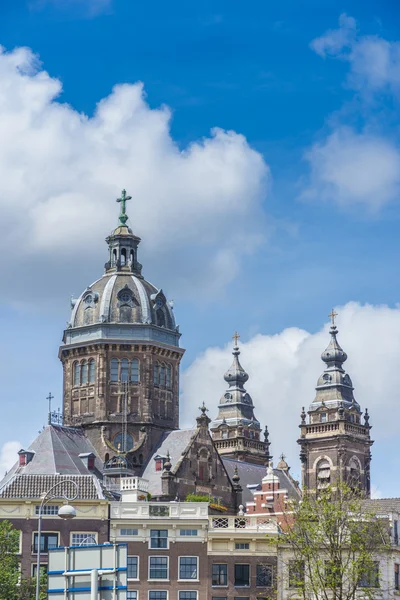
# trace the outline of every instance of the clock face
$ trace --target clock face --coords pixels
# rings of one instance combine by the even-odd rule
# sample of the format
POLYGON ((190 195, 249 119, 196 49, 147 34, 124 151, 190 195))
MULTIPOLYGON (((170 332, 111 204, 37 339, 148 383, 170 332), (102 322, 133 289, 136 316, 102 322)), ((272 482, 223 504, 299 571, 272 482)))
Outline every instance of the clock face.
POLYGON ((134 446, 134 442, 133 437, 128 433, 124 435, 122 432, 116 435, 114 439, 114 447, 118 450, 122 452, 126 452, 131 450, 134 446))

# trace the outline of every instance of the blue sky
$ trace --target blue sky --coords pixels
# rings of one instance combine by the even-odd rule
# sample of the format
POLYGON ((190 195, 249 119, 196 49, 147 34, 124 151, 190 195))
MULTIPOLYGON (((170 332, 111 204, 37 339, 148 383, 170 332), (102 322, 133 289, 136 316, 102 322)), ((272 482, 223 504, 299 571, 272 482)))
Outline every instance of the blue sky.
MULTIPOLYGON (((300 328, 315 336, 324 326, 331 307, 357 302, 361 313, 364 304, 389 308, 376 337, 370 343, 384 391, 388 385, 387 364, 395 371, 400 358, 387 341, 396 335, 398 285, 400 160, 399 127, 400 53, 398 48, 400 7, 392 1, 364 2, 311 1, 270 3, 259 1, 140 3, 123 0, 17 0, 0 6, 0 43, 8 53, 27 46, 42 61, 18 68, 25 78, 47 71, 50 80, 40 113, 28 113, 37 96, 10 85, 12 62, 0 72, 7 118, 0 122, 0 156, 8 156, 0 191, 3 226, 2 308, 0 318, 2 337, 2 402, 5 408, 0 445, 12 439, 27 444, 46 420, 46 395, 50 389, 61 400, 61 369, 56 355, 69 312, 69 295, 78 294, 101 274, 106 252, 103 240, 113 225, 115 193, 125 185, 135 198, 129 208, 133 230, 143 238, 141 249, 145 276, 173 296, 186 350, 183 365, 196 382, 196 358, 214 345, 223 348, 229 363, 229 339, 237 328, 243 340, 243 363, 251 372, 252 356, 245 346, 257 335, 278 337, 288 328, 300 328), (186 154, 195 142, 203 150, 214 139, 213 152, 228 144, 227 137, 217 143, 209 131, 216 127, 245 137, 231 139, 244 170, 221 191, 211 173, 206 176, 210 201, 204 204, 188 177, 186 190, 175 181, 163 179, 166 154, 141 165, 133 159, 125 166, 114 136, 109 145, 110 188, 92 212, 88 209, 101 184, 91 185, 93 177, 68 155, 63 164, 66 172, 59 176, 61 162, 51 162, 54 150, 74 153, 73 121, 94 118, 98 102, 109 97, 115 84, 135 84, 142 81, 146 99, 137 100, 138 124, 127 119, 118 136, 128 131, 140 151, 151 138, 186 154), (73 206, 63 228, 49 207, 35 220, 36 210, 64 177, 82 188, 82 197, 65 198, 61 212, 73 206), (167 192, 145 214, 146 190, 159 176, 167 192), (61 127, 46 140, 55 117, 49 110, 56 104, 70 105, 61 127), (43 140, 32 154, 24 150, 39 138, 43 140), (58 79, 63 92, 48 92, 58 79), (179 226, 181 206, 187 207, 186 217, 179 226), (234 190, 235 202, 230 205, 228 189, 234 190), (134 188, 139 176, 144 178, 143 187, 134 188), (142 112, 148 129, 139 127, 142 112), (196 234, 184 236, 185 227, 196 234), (175 192, 183 198, 175 205, 175 192), (170 122, 163 110, 171 110, 170 122)), ((382 419, 373 464, 378 487, 385 494, 400 495, 400 489, 388 478, 398 440, 396 430, 385 436, 382 419)), ((263 374, 252 371, 253 397, 263 419, 275 423, 275 444, 286 426, 273 415, 283 381, 275 380, 265 400, 255 396, 263 374)), ((319 348, 304 367, 310 374, 309 396, 300 398, 293 389, 293 414, 313 400, 313 382, 320 370, 319 348)), ((362 360, 354 373, 349 366, 360 405, 366 405, 356 390, 365 385, 362 360)), ((224 381, 219 389, 204 388, 206 404, 216 406, 224 381)), ((194 415, 199 398, 185 398, 185 420, 194 415)), ((223 153, 224 182, 237 170, 223 153)), ((355 353, 365 348, 343 331, 355 353)), ((384 401, 375 397, 368 400, 377 412, 384 401)), ((396 407, 395 379, 388 394, 396 407)), ((118 97, 112 107, 117 111, 126 101, 118 97)), ((274 452, 286 451, 295 462, 295 447, 274 452)), ((298 429, 294 428, 287 437, 295 441, 298 429)))

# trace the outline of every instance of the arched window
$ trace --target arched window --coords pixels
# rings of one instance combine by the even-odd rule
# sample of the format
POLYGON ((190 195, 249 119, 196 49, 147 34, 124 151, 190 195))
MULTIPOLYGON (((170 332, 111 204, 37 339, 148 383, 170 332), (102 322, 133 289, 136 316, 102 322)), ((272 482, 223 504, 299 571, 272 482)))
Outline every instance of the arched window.
POLYGON ((113 358, 111 361, 110 377, 112 382, 117 382, 118 380, 119 372, 118 374, 119 368, 119 362, 117 359, 113 358))
POLYGON ((121 251, 121 265, 125 265, 126 263, 126 250, 124 247, 121 251))
POLYGON ((90 359, 92 360, 89 360, 89 383, 94 383, 95 381, 95 363, 94 359, 90 359))
POLYGON ((159 383, 159 364, 157 363, 154 364, 153 381, 155 385, 158 385, 159 383))
POLYGON ((85 385, 86 384, 88 383, 88 364, 86 360, 83 360, 81 366, 81 384, 85 385))
POLYGON ((120 380, 123 382, 128 382, 129 380, 129 363, 128 359, 122 359, 121 364, 121 371, 120 380))
POLYGON ((138 359, 133 359, 131 363, 131 381, 135 383, 138 383, 139 381, 139 363, 138 359))
POLYGON ((73 385, 76 386, 80 385, 80 365, 78 361, 75 361, 73 365, 73 385))
POLYGON ((326 488, 330 485, 331 470, 329 461, 326 459, 321 459, 317 465, 317 487, 320 491, 326 488))
POLYGON ((165 388, 166 382, 166 368, 164 364, 162 364, 160 368, 160 372, 159 379, 160 386, 164 386, 165 388))
POLYGON ((112 258, 113 256, 112 261, 112 263, 115 265, 117 261, 117 252, 115 248, 113 251, 112 258))
POLYGON ((133 264, 134 260, 134 254, 133 250, 131 250, 130 255, 130 264, 133 264))
POLYGON ((353 457, 350 461, 349 466, 349 485, 354 488, 355 488, 359 487, 360 481, 360 466, 358 461, 357 458, 353 457))
POLYGON ((166 370, 166 387, 169 388, 171 387, 172 377, 172 369, 170 365, 167 365, 166 370))

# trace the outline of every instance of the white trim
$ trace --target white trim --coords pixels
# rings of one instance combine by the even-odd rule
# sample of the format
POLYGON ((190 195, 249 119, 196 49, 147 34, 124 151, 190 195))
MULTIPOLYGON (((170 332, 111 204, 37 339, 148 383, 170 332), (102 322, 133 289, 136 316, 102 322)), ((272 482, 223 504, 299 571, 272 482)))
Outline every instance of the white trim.
POLYGON ((166 582, 170 580, 169 576, 170 566, 169 556, 167 555, 149 555, 148 560, 148 581, 151 582, 157 581, 166 582), (151 578, 150 576, 151 564, 151 558, 166 558, 167 560, 167 578, 151 578))
MULTIPOLYGON (((94 541, 91 542, 91 544, 98 544, 98 532, 94 531, 90 532, 91 531, 70 531, 70 545, 73 546, 81 545, 72 542, 72 536, 75 535, 84 535, 88 542, 89 537, 90 538, 94 538, 94 541)), ((85 539, 84 538, 81 542, 81 543, 85 541, 85 539)))
POLYGON ((148 544, 148 549, 151 550, 169 550, 170 545, 169 530, 168 528, 153 528, 155 529, 150 529, 149 533, 148 544), (156 547, 152 547, 151 543, 152 539, 151 535, 151 531, 167 531, 167 546, 164 548, 156 547))
POLYGON ((112 292, 118 275, 112 275, 106 285, 103 291, 99 312, 99 318, 100 322, 104 319, 108 320, 109 318, 110 301, 112 292), (107 303, 107 315, 105 313, 107 303))
POLYGON ((199 577, 199 556, 193 555, 184 555, 182 556, 178 556, 178 576, 177 581, 180 582, 186 582, 190 581, 195 582, 199 582, 200 578, 199 577), (195 579, 191 578, 181 578, 180 573, 180 569, 181 567, 180 562, 182 558, 195 558, 196 560, 196 573, 197 577, 195 579))
POLYGON ((198 600, 199 594, 198 590, 187 589, 185 590, 178 590, 178 599, 176 600, 180 600, 180 595, 181 593, 192 592, 196 593, 196 600, 198 600))
POLYGON ((133 275, 131 275, 133 282, 134 282, 138 292, 141 304, 142 316, 142 322, 145 323, 151 322, 151 310, 149 300, 145 289, 142 283, 138 278, 133 275))
POLYGON ((128 562, 127 565, 127 580, 130 581, 138 581, 140 580, 139 575, 140 560, 140 556, 138 555, 133 555, 129 554, 128 553, 127 558, 137 558, 137 576, 136 578, 128 577, 128 562))
MULTIPOLYGON (((168 600, 169 598, 169 590, 158 589, 154 589, 152 590, 148 590, 148 599, 150 600, 150 593, 153 592, 166 592, 166 599, 168 600)), ((153 579, 152 581, 154 581, 153 579)))

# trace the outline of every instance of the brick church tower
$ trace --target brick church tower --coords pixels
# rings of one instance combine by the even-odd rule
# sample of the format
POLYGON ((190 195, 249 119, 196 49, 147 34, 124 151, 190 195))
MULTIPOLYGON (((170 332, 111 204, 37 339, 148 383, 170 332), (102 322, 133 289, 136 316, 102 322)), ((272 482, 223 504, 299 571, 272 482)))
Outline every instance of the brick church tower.
POLYGON ((180 332, 175 323, 173 311, 162 290, 155 287, 143 278, 137 256, 140 240, 127 225, 126 202, 129 198, 124 190, 119 200, 121 207, 118 226, 106 240, 109 252, 104 275, 87 288, 72 304, 72 315, 64 334, 59 356, 63 365, 63 403, 64 425, 81 426, 104 462, 111 461, 110 466, 119 466, 119 461, 112 463, 113 459, 124 457, 124 464, 138 473, 164 432, 179 428, 179 366, 184 350, 179 347, 180 332))
POLYGON ((222 397, 218 406, 219 410, 217 417, 211 424, 211 430, 214 443, 220 455, 225 458, 233 458, 237 460, 263 465, 268 465, 272 457, 269 453, 270 444, 267 427, 264 433, 264 441, 261 440, 261 430, 260 423, 254 415, 254 405, 251 397, 244 387, 250 377, 239 362, 240 351, 238 345, 239 334, 233 336, 235 343, 233 351, 233 363, 229 370, 225 373, 224 378, 229 387, 222 397))
POLYGON ((371 457, 370 448, 373 443, 370 437, 369 415, 366 409, 362 420, 362 412, 354 397, 352 381, 343 368, 343 364, 347 359, 347 355, 340 346, 337 340, 338 331, 334 321, 336 313, 331 311, 332 324, 330 331, 331 341, 321 356, 326 367, 317 384, 315 398, 308 409, 308 419, 303 407, 300 428, 301 434, 298 442, 301 448, 300 455, 302 466, 302 489, 317 493, 321 490, 340 481, 345 482, 350 486, 361 490, 366 496, 370 497, 370 463, 371 457))

